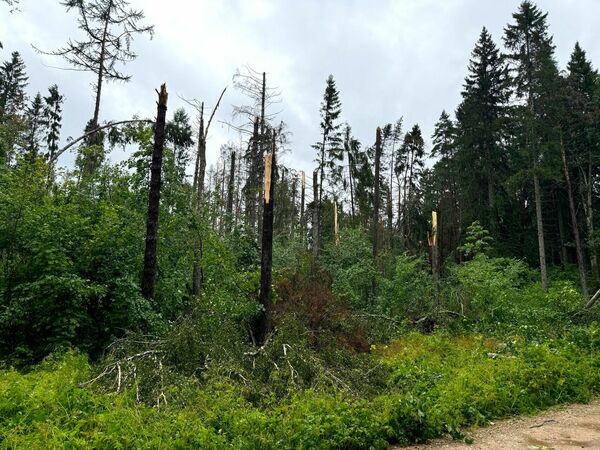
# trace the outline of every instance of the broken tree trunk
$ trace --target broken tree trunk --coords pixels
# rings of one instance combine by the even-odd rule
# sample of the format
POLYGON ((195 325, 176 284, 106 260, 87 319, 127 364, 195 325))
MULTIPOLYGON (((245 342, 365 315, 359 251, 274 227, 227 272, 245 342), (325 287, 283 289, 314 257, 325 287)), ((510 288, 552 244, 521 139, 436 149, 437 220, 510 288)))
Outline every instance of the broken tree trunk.
POLYGON ((234 189, 235 175, 236 153, 232 151, 231 155, 230 174, 229 178, 227 199, 226 218, 226 231, 227 233, 231 232, 233 217, 233 203, 234 189))
POLYGON ((302 241, 305 242, 306 235, 305 228, 304 217, 305 195, 305 172, 301 170, 301 191, 300 214, 300 232, 302 236, 302 241))
POLYGON ((264 343, 272 328, 271 316, 272 302, 272 255, 273 233, 273 221, 275 182, 275 170, 276 166, 275 153, 276 149, 275 140, 273 136, 272 151, 267 155, 265 163, 264 183, 262 233, 261 273, 259 299, 262 309, 256 325, 255 336, 258 346, 264 343))
POLYGON ((154 145, 150 172, 149 202, 148 200, 147 226, 143 272, 141 287, 142 296, 147 299, 153 299, 157 269, 157 240, 160 199, 161 179, 161 171, 165 138, 165 127, 168 95, 165 83, 158 94, 157 115, 154 133, 154 145))
POLYGON ((319 247, 319 224, 318 205, 319 201, 318 196, 319 195, 318 190, 319 183, 318 182, 318 169, 313 170, 313 197, 312 220, 312 248, 314 257, 318 257, 319 247))
MULTIPOLYGON (((372 229, 372 252, 374 260, 376 260, 378 255, 378 242, 379 220, 380 192, 380 161, 382 148, 381 137, 381 128, 378 127, 376 131, 375 156, 375 165, 374 188, 373 208, 372 229)), ((373 276, 372 283, 372 289, 374 294, 376 293, 377 289, 376 279, 373 276)))

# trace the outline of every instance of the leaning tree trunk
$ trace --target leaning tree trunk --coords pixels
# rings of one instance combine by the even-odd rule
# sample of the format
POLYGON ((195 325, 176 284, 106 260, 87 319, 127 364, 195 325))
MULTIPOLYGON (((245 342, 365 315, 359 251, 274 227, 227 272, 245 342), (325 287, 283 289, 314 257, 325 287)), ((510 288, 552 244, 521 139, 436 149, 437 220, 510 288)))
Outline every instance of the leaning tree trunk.
POLYGON ((157 267, 157 240, 160 199, 161 179, 161 171, 165 138, 165 126, 168 95, 165 84, 162 84, 158 97, 157 116, 154 133, 154 146, 151 165, 149 197, 148 205, 146 238, 144 258, 143 275, 141 286, 142 296, 147 299, 153 299, 154 295, 157 267))
POLYGON ((567 161, 567 157, 564 148, 562 137, 560 138, 560 147, 563 169, 566 182, 572 229, 575 241, 578 266, 580 278, 581 290, 583 295, 586 300, 589 296, 583 250, 580 237, 576 209, 573 195, 570 175, 567 161))
POLYGON ((255 336, 258 346, 264 343, 272 328, 271 314, 272 306, 272 258, 273 238, 274 196, 276 159, 275 156, 276 147, 275 142, 275 136, 273 136, 272 151, 267 156, 265 166, 263 206, 262 233, 261 272, 259 301, 262 307, 262 310, 256 324, 255 336))
MULTIPOLYGON (((372 251, 373 257, 376 261, 378 254, 378 241, 379 219, 380 195, 380 170, 381 146, 381 129, 378 127, 376 131, 375 156, 375 165, 374 188, 373 208, 372 229, 372 251)), ((374 295, 377 290, 376 280, 373 276, 372 283, 372 288, 374 295)))

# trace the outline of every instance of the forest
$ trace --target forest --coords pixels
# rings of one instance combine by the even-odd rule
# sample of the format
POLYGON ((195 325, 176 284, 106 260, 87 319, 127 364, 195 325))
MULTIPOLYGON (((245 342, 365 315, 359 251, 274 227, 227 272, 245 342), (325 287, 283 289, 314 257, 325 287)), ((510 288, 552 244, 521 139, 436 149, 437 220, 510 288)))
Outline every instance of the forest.
MULTIPOLYGON (((295 151, 290 127, 283 121, 277 103, 284 94, 272 83, 269 69, 242 65, 224 90, 185 100, 186 108, 169 108, 179 89, 167 80, 146 98, 156 111, 152 117, 104 117, 100 100, 115 82, 135 83, 126 66, 136 58, 136 38, 161 34, 126 0, 64 0, 62 4, 80 32, 59 48, 33 47, 63 66, 94 75, 87 118, 63 117, 65 98, 57 84, 40 93, 28 88, 33 77, 17 50, 0 48, 0 334, 0 448, 112 448, 363 449, 419 444, 444 435, 470 443, 468 430, 502 418, 535 413, 558 404, 586 402, 600 395, 600 290, 598 209, 600 205, 600 76, 580 44, 573 41, 569 64, 559 68, 547 13, 530 0, 524 0, 506 20, 503 36, 493 37, 484 26, 474 43, 458 105, 446 105, 430 137, 399 114, 387 123, 372 123, 372 135, 357 137, 344 117, 343 97, 332 74, 324 80, 319 122, 314 124, 312 172, 285 166, 286 156, 295 151), (239 133, 239 142, 214 147, 209 134, 232 90, 246 98, 224 121, 239 133), (81 121, 79 136, 62 136, 63 121, 81 121), (126 149, 126 159, 116 162, 109 158, 114 149, 126 149), (61 155, 74 154, 73 164, 60 165, 61 155), (207 155, 219 153, 217 162, 209 165, 207 155)), ((0 0, 2 20, 11 20, 27 0, 0 0)))

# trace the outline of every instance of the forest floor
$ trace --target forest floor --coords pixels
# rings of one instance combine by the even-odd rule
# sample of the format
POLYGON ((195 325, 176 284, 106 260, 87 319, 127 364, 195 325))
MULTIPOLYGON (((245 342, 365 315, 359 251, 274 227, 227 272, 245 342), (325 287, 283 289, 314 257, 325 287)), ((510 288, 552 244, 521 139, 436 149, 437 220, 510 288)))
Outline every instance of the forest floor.
POLYGON ((596 399, 588 404, 578 404, 560 407, 551 410, 534 417, 519 417, 493 423, 489 427, 471 430, 464 434, 473 439, 473 444, 467 444, 461 441, 454 441, 450 438, 435 440, 427 445, 419 445, 401 448, 405 450, 429 450, 446 449, 457 450, 461 449, 480 450, 543 450, 600 449, 600 399, 596 399))

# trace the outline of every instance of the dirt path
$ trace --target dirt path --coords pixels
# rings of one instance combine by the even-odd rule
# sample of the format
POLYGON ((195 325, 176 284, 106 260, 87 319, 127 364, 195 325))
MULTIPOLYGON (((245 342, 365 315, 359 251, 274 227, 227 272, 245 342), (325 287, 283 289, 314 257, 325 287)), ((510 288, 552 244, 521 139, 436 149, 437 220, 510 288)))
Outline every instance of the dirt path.
POLYGON ((437 440, 428 445, 420 445, 409 447, 404 447, 403 450, 431 450, 446 449, 457 450, 461 449, 480 450, 541 450, 553 449, 560 450, 583 449, 600 449, 600 398, 588 404, 576 404, 549 411, 535 417, 516 418, 498 422, 488 427, 467 432, 466 435, 474 439, 474 443, 470 445, 448 439, 437 440))

